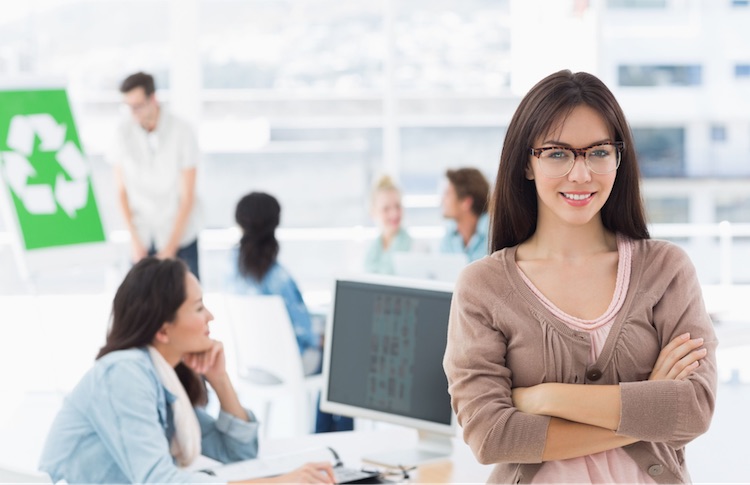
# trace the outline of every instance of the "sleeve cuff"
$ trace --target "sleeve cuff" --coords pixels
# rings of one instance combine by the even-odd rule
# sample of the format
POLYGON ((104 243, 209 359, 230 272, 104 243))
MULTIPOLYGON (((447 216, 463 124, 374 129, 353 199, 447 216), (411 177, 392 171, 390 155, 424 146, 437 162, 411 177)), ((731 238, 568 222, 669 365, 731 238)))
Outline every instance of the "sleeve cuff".
POLYGON ((619 425, 616 433, 648 441, 664 441, 668 440, 677 424, 679 397, 676 381, 666 380, 658 381, 645 381, 621 383, 621 412, 619 425))
POLYGON ((240 442, 248 443, 256 439, 258 435, 259 424, 255 416, 251 411, 246 409, 250 421, 242 420, 222 410, 220 412, 216 424, 216 428, 221 432, 231 437, 240 442))

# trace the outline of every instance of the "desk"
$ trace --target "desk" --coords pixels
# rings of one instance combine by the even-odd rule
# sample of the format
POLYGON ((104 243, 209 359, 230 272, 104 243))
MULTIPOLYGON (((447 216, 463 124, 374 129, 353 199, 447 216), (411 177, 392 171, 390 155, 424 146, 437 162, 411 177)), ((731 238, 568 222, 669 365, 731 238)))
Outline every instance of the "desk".
MULTIPOLYGON (((411 429, 398 427, 389 427, 371 431, 355 431, 305 435, 300 437, 261 441, 260 446, 261 455, 283 453, 287 453, 296 449, 303 449, 318 446, 322 447, 329 446, 335 449, 346 466, 356 468, 362 466, 373 467, 369 464, 360 462, 363 455, 413 446, 417 443, 417 432, 411 429)), ((454 438, 453 454, 450 460, 424 465, 409 473, 411 478, 410 483, 485 483, 491 472, 493 465, 482 465, 477 462, 468 446, 459 438, 454 438)))

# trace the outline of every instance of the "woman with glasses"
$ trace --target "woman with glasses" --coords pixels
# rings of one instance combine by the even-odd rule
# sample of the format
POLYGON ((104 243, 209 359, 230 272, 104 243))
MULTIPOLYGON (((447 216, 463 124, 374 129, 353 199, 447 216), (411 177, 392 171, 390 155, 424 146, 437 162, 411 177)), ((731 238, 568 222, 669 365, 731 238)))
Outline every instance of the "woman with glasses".
POLYGON ((508 127, 491 204, 490 255, 468 266, 456 283, 444 363, 453 405, 466 440, 482 463, 496 463, 490 483, 683 483, 691 481, 684 460, 685 445, 708 429, 714 407, 716 388, 715 337, 693 266, 685 253, 674 244, 649 239, 639 188, 639 172, 631 134, 621 108, 608 88, 591 74, 562 71, 544 78, 523 98, 508 127))
MULTIPOLYGON (((40 469, 48 473, 54 482, 83 483, 222 483, 215 476, 186 470, 201 454, 225 463, 256 457, 258 423, 252 414, 241 406, 226 370, 223 344, 210 338, 209 323, 214 317, 203 303, 200 283, 181 260, 148 258, 139 261, 128 273, 115 295, 110 330, 93 366, 66 399, 50 429, 40 463, 40 469), (221 408, 217 419, 205 412, 207 393, 204 381, 214 390, 221 408)), ((333 483, 333 472, 329 462, 307 464, 287 474, 271 478, 239 483, 333 483)))

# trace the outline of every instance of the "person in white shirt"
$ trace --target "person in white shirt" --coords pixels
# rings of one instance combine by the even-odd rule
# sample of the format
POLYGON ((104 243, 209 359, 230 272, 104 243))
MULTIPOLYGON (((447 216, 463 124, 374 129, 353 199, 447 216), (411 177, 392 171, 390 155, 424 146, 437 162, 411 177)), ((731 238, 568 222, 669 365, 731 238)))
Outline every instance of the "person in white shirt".
POLYGON ((156 99, 154 78, 147 73, 139 72, 127 77, 119 86, 124 102, 129 108, 132 116, 121 123, 117 130, 111 155, 119 201, 130 236, 132 262, 136 263, 148 255, 164 258, 178 257, 186 262, 191 272, 199 278, 197 237, 200 227, 199 207, 195 189, 199 152, 196 136, 189 124, 165 110, 156 99))

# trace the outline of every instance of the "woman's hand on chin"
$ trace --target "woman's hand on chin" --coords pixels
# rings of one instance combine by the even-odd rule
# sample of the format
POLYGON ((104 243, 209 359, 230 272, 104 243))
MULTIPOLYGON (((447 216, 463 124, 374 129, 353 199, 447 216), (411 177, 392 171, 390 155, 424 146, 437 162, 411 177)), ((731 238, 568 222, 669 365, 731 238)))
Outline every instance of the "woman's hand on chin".
POLYGON ((190 353, 183 357, 183 362, 192 370, 198 374, 205 376, 209 383, 213 383, 218 379, 226 378, 226 371, 224 347, 222 342, 215 340, 211 340, 211 346, 206 350, 202 352, 190 353))

